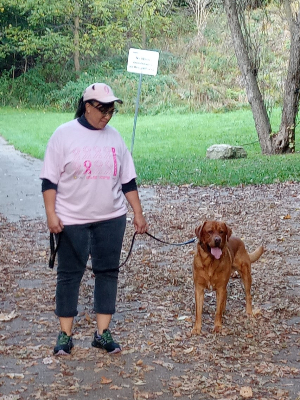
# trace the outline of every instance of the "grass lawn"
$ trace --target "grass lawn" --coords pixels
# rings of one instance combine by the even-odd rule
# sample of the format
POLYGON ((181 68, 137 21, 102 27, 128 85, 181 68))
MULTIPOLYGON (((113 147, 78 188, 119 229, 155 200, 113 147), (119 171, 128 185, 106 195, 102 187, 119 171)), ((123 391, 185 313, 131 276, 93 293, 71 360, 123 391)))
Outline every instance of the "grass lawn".
MULTIPOLYGON (((133 155, 138 175, 138 184, 181 184, 208 185, 212 184, 232 186, 242 184, 259 184, 286 181, 300 181, 300 156, 298 152, 288 155, 262 156, 251 111, 247 110, 240 110, 221 114, 208 113, 204 114, 167 114, 152 116, 138 116, 133 151, 133 155), (248 154, 248 158, 233 160, 209 160, 205 158, 207 148, 212 145, 222 143, 243 146, 248 154)), ((75 114, 37 111, 7 108, 0 108, 0 134, 17 149, 34 157, 42 159, 44 154, 47 142, 54 130, 61 124, 73 118, 75 114)), ((117 114, 110 122, 122 135, 129 149, 131 149, 133 122, 133 116, 117 114)), ((274 110, 272 117, 272 125, 274 132, 278 129, 280 118, 280 110, 274 110)), ((299 128, 295 139, 299 141, 299 128)), ((298 144, 296 150, 300 149, 298 144)))

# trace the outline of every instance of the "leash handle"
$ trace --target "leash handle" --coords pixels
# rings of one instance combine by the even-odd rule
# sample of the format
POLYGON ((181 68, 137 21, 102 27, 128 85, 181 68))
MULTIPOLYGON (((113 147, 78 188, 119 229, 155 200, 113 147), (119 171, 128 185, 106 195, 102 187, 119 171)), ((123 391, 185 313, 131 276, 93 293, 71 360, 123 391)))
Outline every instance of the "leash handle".
POLYGON ((54 267, 55 260, 58 249, 58 248, 60 241, 60 234, 57 234, 57 238, 56 247, 55 245, 54 234, 52 233, 50 233, 50 253, 49 264, 49 268, 53 269, 54 267))
MULTIPOLYGON (((53 269, 54 268, 55 260, 59 245, 61 236, 60 234, 57 234, 57 242, 55 247, 54 233, 50 233, 50 251, 49 264, 49 268, 53 269)), ((137 232, 135 232, 133 236, 130 249, 127 256, 125 260, 122 264, 119 265, 119 268, 125 265, 129 258, 131 254, 133 247, 135 238, 137 234, 137 232)))

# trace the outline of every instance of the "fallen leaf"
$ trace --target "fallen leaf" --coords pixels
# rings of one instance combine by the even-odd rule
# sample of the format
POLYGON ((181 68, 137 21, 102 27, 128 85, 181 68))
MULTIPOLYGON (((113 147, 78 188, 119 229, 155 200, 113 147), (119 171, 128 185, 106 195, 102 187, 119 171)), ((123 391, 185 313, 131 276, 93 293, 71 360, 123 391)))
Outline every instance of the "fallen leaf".
POLYGON ((134 382, 134 386, 135 385, 141 386, 146 384, 146 382, 141 380, 138 380, 134 382))
POLYGON ((189 354, 194 351, 194 347, 190 347, 190 348, 183 350, 184 355, 185 354, 189 354))
POLYGON ((253 393, 251 387, 242 387, 240 390, 240 395, 244 398, 251 398, 253 397, 253 393))
POLYGON ((255 317, 262 314, 262 312, 260 308, 254 308, 252 311, 254 317, 255 317))
POLYGON ((174 369, 174 365, 172 363, 168 363, 161 360, 156 360, 152 362, 159 365, 160 365, 168 369, 168 370, 172 370, 174 369))
POLYGON ((9 321, 17 317, 18 316, 15 310, 10 313, 11 314, 0 313, 0 321, 4 322, 5 321, 9 321))
POLYGON ((51 357, 47 357, 45 358, 44 358, 42 362, 44 363, 42 364, 52 364, 53 363, 53 359, 51 357))
POLYGON ((103 376, 102 375, 100 383, 103 384, 108 384, 112 382, 112 379, 107 378, 103 376))
POLYGON ((5 375, 11 379, 24 379, 24 374, 16 373, 9 373, 5 375))
POLYGON ((122 390, 122 387, 120 387, 116 385, 112 385, 108 388, 111 390, 122 390))

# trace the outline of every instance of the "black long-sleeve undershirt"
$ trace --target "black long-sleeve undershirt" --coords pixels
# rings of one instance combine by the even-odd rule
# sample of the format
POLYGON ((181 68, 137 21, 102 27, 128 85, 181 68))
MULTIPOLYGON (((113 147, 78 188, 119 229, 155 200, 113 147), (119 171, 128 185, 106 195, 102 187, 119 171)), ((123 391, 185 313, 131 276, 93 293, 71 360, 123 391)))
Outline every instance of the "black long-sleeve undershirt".
MULTIPOLYGON (((137 186, 136 181, 137 180, 133 179, 127 183, 123 184, 122 185, 122 192, 125 194, 131 191, 133 191, 137 190, 137 186)), ((58 185, 53 183, 49 180, 47 179, 43 179, 42 182, 42 192, 45 192, 46 190, 53 189, 57 191, 57 189, 58 185)))

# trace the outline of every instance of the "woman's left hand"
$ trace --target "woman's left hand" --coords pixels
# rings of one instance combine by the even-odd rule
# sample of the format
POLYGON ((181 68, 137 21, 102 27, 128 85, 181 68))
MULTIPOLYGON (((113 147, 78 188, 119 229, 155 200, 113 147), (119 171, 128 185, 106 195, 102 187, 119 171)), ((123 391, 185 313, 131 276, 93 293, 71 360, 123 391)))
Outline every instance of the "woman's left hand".
POLYGON ((145 218, 143 214, 134 214, 134 218, 133 223, 135 227, 136 232, 140 234, 141 234, 145 233, 148 229, 148 225, 145 218))

